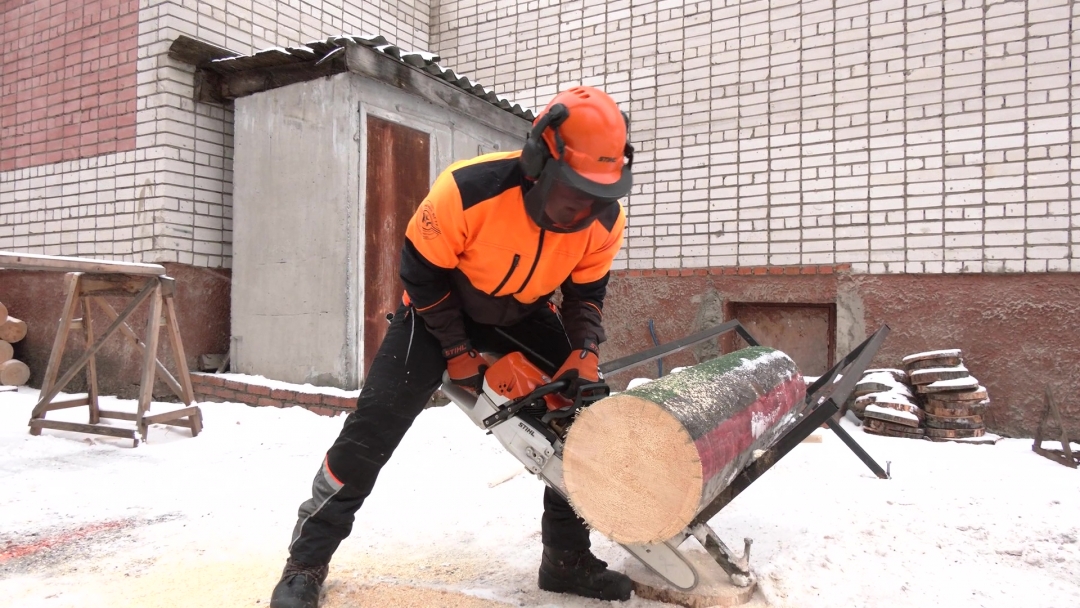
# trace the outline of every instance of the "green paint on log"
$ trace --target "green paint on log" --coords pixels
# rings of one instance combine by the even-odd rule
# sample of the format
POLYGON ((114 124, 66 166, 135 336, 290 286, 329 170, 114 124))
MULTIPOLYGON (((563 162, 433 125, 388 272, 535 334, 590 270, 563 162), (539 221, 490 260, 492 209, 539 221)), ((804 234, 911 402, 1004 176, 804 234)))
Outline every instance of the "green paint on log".
POLYGON ((723 375, 752 361, 762 358, 776 352, 775 349, 760 346, 746 348, 688 368, 674 374, 670 374, 636 388, 625 391, 621 394, 636 396, 655 403, 664 403, 677 400, 685 388, 699 385, 723 375))

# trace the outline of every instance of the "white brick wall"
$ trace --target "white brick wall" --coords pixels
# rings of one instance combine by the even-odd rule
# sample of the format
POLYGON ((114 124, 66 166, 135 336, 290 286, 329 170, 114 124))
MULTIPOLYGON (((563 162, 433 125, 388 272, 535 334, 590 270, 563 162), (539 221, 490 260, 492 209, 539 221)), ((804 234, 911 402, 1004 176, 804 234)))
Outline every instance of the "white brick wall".
POLYGON ((578 83, 602 87, 631 111, 637 153, 626 248, 617 263, 626 269, 740 265, 851 264, 856 272, 919 272, 1080 271, 1080 4, 1069 0, 990 1, 986 0, 779 0, 736 3, 622 0, 533 1, 447 0, 432 8, 431 41, 446 65, 492 85, 517 102, 539 108, 559 89, 578 83))
POLYGON ((143 0, 140 7, 136 151, 0 173, 0 249, 63 255, 86 255, 130 261, 186 263, 206 267, 231 266, 232 113, 218 106, 193 103, 193 68, 167 58, 168 46, 182 33, 245 54, 272 46, 286 46, 342 34, 380 33, 407 49, 428 50, 429 0, 364 2, 352 0, 143 0))

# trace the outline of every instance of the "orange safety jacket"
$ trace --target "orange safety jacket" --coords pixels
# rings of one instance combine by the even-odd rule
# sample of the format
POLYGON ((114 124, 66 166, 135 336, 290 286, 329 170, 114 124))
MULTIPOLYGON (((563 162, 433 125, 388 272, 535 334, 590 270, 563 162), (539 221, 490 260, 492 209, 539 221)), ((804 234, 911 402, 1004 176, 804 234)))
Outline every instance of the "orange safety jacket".
POLYGON ((586 229, 571 233, 556 233, 542 229, 527 215, 522 194, 532 185, 524 175, 519 162, 520 151, 488 154, 453 164, 440 174, 409 223, 401 256, 400 275, 405 287, 404 303, 413 306, 440 343, 447 358, 464 351, 468 344, 462 314, 481 324, 509 326, 547 304, 557 287, 562 289, 561 316, 573 349, 593 347, 606 339, 602 326, 602 311, 611 262, 622 245, 625 217, 622 207, 615 203, 586 229))

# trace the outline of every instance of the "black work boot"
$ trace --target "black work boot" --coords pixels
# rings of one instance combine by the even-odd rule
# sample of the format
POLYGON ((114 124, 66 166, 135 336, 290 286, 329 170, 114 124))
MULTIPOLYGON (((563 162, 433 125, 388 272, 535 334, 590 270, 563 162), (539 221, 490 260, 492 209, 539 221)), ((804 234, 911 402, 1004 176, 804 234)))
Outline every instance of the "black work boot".
POLYGON ((632 587, 631 580, 624 574, 607 569, 607 563, 595 557, 588 549, 567 551, 554 549, 545 546, 539 573, 538 585, 541 590, 572 594, 596 599, 625 601, 631 598, 632 587))
POLYGON ((322 585, 328 574, 328 565, 312 566, 297 563, 290 559, 286 563, 281 579, 273 591, 270 603, 270 608, 317 608, 319 601, 322 585))

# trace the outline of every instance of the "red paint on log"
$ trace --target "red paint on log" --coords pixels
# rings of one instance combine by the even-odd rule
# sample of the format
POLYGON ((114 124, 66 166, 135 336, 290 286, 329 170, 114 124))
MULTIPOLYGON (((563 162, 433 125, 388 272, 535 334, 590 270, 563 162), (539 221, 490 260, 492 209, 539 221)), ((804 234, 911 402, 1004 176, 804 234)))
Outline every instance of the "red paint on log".
POLYGON ((744 409, 738 412, 704 436, 698 438, 695 443, 702 458, 703 480, 710 480, 740 454, 746 451, 752 444, 756 438, 753 433, 753 421, 755 414, 765 417, 766 428, 772 427, 797 405, 805 399, 805 383, 801 374, 778 385, 744 409))

